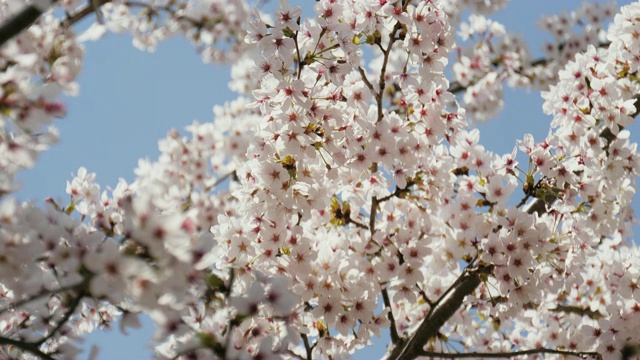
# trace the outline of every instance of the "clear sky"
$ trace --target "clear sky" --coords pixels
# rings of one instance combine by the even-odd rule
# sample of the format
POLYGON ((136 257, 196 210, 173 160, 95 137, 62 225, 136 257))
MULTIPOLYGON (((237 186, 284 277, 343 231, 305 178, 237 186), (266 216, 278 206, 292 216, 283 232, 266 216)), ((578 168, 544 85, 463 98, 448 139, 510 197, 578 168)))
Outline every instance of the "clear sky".
MULTIPOLYGON (((102 188, 116 185, 118 178, 133 181, 133 172, 140 158, 158 158, 157 141, 173 128, 181 130, 196 119, 202 122, 213 120, 212 107, 236 97, 228 90, 229 68, 203 64, 195 49, 182 39, 174 39, 160 44, 156 52, 151 54, 136 50, 131 44, 131 37, 109 34, 96 43, 87 43, 84 69, 79 79, 80 96, 64 99, 68 109, 68 116, 55 122, 61 134, 61 142, 40 157, 36 167, 20 174, 19 180, 24 187, 15 195, 22 200, 31 199, 40 203, 48 195, 68 201, 65 191, 66 181, 83 165, 91 172, 96 172, 102 188)), ((550 118, 541 112, 542 101, 538 92, 506 90, 505 107, 500 117, 480 126, 482 145, 500 154, 511 152, 517 140, 529 131, 537 140, 546 136, 550 118)), ((546 37, 534 25, 543 15, 573 9, 582 4, 579 0, 549 0, 523 1, 515 0, 492 18, 504 24, 509 31, 523 34, 534 54, 541 54, 541 46, 546 37)), ((143 329, 124 337, 117 331, 94 333, 86 338, 85 349, 96 343, 101 349, 99 359, 105 360, 128 359, 150 359, 152 353, 147 346, 153 331, 150 321, 146 320, 143 329)), ((355 359, 369 359, 380 358, 389 339, 384 337, 372 348, 356 355, 355 359)), ((637 126, 631 128, 633 141, 638 141, 637 126)), ((313 0, 299 2, 305 6, 312 6, 313 0)), ((627 4, 631 1, 619 1, 618 5, 627 4)))

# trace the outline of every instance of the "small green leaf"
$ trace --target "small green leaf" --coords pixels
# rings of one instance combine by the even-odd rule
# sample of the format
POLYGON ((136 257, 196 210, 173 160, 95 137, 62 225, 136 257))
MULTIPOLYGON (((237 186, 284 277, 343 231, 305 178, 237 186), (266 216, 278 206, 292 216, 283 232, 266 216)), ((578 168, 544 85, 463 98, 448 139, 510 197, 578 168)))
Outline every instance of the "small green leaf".
POLYGON ((222 279, 218 276, 217 275, 212 273, 206 278, 205 282, 209 288, 215 291, 222 291, 227 288, 226 287, 223 279, 222 279))

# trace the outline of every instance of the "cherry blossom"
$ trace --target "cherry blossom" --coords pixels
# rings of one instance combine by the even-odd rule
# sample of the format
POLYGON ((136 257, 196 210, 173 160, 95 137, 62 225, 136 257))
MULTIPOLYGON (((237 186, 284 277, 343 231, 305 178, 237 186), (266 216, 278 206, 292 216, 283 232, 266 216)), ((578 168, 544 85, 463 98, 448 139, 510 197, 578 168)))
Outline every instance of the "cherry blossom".
MULTIPOLYGON (((639 347, 639 248, 630 240, 635 220, 631 204, 640 170, 640 158, 629 127, 636 117, 640 4, 623 6, 608 27, 608 20, 616 11, 612 4, 585 4, 574 12, 547 17, 539 23, 554 38, 542 59, 533 59, 523 40, 489 17, 507 1, 316 1, 311 17, 304 19, 301 7, 281 1, 271 17, 241 1, 224 2, 212 0, 158 1, 62 1, 2 47, 0 146, 0 355, 9 358, 77 358, 82 334, 119 324, 121 332, 138 327, 143 313, 155 323, 155 356, 160 359, 345 358, 389 334, 386 359, 474 357, 573 357, 608 359, 639 347), (12 199, 17 172, 35 165, 37 155, 58 139, 51 119, 65 115, 59 94, 77 94, 83 54, 82 41, 97 40, 107 31, 132 33, 137 48, 153 51, 158 42, 178 34, 187 37, 207 62, 233 61, 231 89, 239 98, 213 108, 214 121, 195 121, 182 132, 173 129, 158 142, 159 158, 140 160, 132 182, 121 180, 113 187, 101 186, 89 166, 79 168, 66 184, 67 200, 47 199, 44 205, 12 199), (508 155, 488 151, 474 122, 487 120, 500 112, 504 84, 539 89, 551 124, 545 139, 525 133, 508 155), (72 25, 93 12, 97 21, 82 35, 75 34, 72 25)), ((0 6, 0 19, 7 20, 19 10, 18 2, 8 0, 0 6)))

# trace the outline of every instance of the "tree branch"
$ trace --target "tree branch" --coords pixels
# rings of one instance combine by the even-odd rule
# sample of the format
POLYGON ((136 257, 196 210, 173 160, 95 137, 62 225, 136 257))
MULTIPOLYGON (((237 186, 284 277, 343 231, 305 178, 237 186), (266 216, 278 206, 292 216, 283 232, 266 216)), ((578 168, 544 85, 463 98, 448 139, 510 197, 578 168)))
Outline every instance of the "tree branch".
MULTIPOLYGON (((381 50, 383 50, 383 61, 380 73, 379 82, 379 90, 376 94, 376 99, 378 111, 377 123, 381 121, 383 116, 383 104, 384 90, 386 86, 385 81, 386 70, 390 54, 394 43, 399 38, 396 38, 396 32, 402 28, 401 24, 398 20, 390 33, 389 38, 389 42, 387 48, 383 49, 378 40, 377 43, 381 50)), ((407 6, 403 3, 403 7, 407 6)))
MULTIPOLYGON (((42 14, 45 10, 40 8, 34 4, 32 4, 27 6, 21 11, 5 22, 0 28, 0 46, 2 46, 8 41, 13 38, 32 25, 42 14)), ((55 0, 49 2, 52 4, 55 0)))
POLYGON ((390 333, 391 339, 393 344, 399 343, 400 339, 397 329, 396 324, 391 305, 387 289, 382 287, 382 291, 381 289, 384 304, 389 310, 387 316, 390 322, 390 333))
POLYGON ((218 179, 210 186, 206 188, 206 190, 210 190, 214 188, 223 182, 230 178, 232 178, 232 180, 237 181, 239 180, 237 176, 237 174, 235 170, 233 170, 218 179))
POLYGON ((447 291, 435 305, 422 322, 418 328, 409 338, 406 342, 402 341, 395 347, 391 346, 386 359, 391 360, 412 360, 422 355, 425 344, 437 335, 440 329, 445 323, 461 306, 466 296, 472 294, 482 281, 482 278, 492 273, 493 269, 493 265, 478 265, 472 268, 467 268, 456 281, 451 291, 447 291))
MULTIPOLYGON (((492 269, 488 265, 483 268, 467 269, 455 284, 452 294, 448 295, 449 290, 437 301, 432 310, 423 321, 418 329, 410 339, 405 346, 400 346, 391 349, 389 360, 405 360, 414 359, 418 356, 441 356, 437 354, 424 352, 422 348, 432 338, 436 336, 440 328, 455 312, 462 304, 464 297, 471 294, 481 282, 480 275, 492 273, 492 269)), ((537 198, 525 206, 524 211, 530 214, 536 213, 541 214, 546 212, 546 204, 554 202, 557 198, 556 194, 550 193, 543 199, 537 198)), ((568 312, 591 317, 595 319, 603 315, 597 312, 570 306, 558 306, 554 311, 568 312)), ((523 354, 548 353, 560 354, 560 350, 544 349, 535 349, 523 354)), ((609 144, 614 138, 609 129, 605 127, 600 134, 609 144)), ((463 354, 449 354, 443 357, 457 358, 464 357, 485 357, 476 352, 467 356, 463 354)), ((589 356, 600 357, 598 353, 573 353, 569 352, 561 354, 583 357, 589 356)), ((504 353, 504 356, 500 354, 488 355, 486 357, 506 357, 517 356, 517 353, 504 353)), ((640 110, 640 100, 636 99, 636 107, 640 110)))
POLYGON ((48 296, 67 291, 72 290, 76 290, 80 288, 85 285, 85 281, 80 283, 69 286, 63 287, 53 290, 49 290, 45 289, 36 294, 24 299, 18 301, 12 304, 9 304, 7 307, 0 309, 0 315, 10 310, 15 309, 32 301, 34 301, 46 296, 48 296))
POLYGON ((346 223, 348 224, 350 223, 355 225, 356 226, 365 230, 367 230, 370 228, 368 227, 362 223, 358 221, 351 218, 352 217, 347 217, 349 218, 346 218, 346 223))
POLYGON ((422 356, 426 356, 432 358, 445 358, 449 359, 470 358, 512 358, 517 356, 543 354, 553 354, 583 358, 592 358, 601 359, 601 355, 594 352, 576 352, 543 348, 535 348, 537 349, 523 350, 510 352, 492 353, 473 352, 471 353, 439 353, 422 351, 419 355, 422 356))
POLYGON ((308 360, 312 360, 312 353, 313 347, 309 345, 309 340, 306 334, 301 334, 305 348, 306 354, 306 359, 308 360))
POLYGON ((372 240, 375 232, 375 219, 377 215, 377 207, 379 203, 377 197, 373 195, 372 202, 370 211, 369 228, 372 240))
POLYGON ((82 291, 75 296, 69 305, 67 310, 62 317, 58 322, 54 328, 49 332, 50 333, 38 341, 33 344, 37 347, 43 344, 48 340, 52 338, 67 322, 74 313, 85 295, 82 291))
POLYGON ((364 69, 360 66, 359 65, 358 70, 361 75, 363 81, 368 88, 369 88, 373 95, 377 97, 377 93, 374 88, 370 81, 369 81, 367 77, 364 69))
POLYGON ((61 24, 64 27, 70 27, 80 21, 84 18, 92 13, 96 12, 101 6, 111 1, 112 0, 90 0, 91 3, 77 12, 63 20, 61 24))
MULTIPOLYGON (((305 65, 303 60, 300 55, 300 53, 298 41, 298 31, 296 31, 293 37, 294 42, 298 61, 297 74, 297 79, 300 79, 302 70, 304 66, 305 65)), ((298 25, 300 25, 300 17, 298 17, 297 22, 298 25)))
MULTIPOLYGON (((529 69, 534 68, 539 66, 543 66, 547 65, 550 61, 548 57, 541 57, 534 60, 529 63, 529 69)), ((463 86, 456 81, 453 81, 450 85, 448 91, 454 94, 456 94, 465 90, 469 87, 467 86, 463 86)), ((612 43, 607 41, 608 42, 600 42, 596 47, 603 48, 607 47, 612 43)), ((500 62, 494 61, 490 62, 495 66, 500 62)), ((566 46, 565 42, 558 45, 561 46, 566 46)), ((523 68, 518 71, 522 72, 523 68)))
POLYGON ((605 316, 600 312, 578 306, 566 305, 559 305, 555 308, 549 310, 555 312, 562 312, 576 314, 582 316, 586 316, 593 319, 597 320, 605 316))
POLYGON ((38 357, 43 360, 56 360, 52 356, 40 350, 35 344, 31 343, 27 343, 9 338, 4 337, 0 337, 0 346, 13 346, 21 350, 32 354, 38 357))

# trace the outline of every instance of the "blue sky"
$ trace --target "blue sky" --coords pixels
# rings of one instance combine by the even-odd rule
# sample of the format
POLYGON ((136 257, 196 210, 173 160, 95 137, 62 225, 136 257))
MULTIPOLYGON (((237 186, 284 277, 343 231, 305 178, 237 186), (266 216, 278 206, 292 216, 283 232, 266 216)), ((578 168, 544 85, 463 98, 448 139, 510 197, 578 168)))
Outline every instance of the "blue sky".
MULTIPOLYGON (((68 109, 68 116, 55 122, 61 134, 61 142, 40 157, 35 168, 23 172, 18 176, 23 188, 15 195, 20 199, 41 202, 47 195, 66 200, 65 184, 81 165, 98 174, 98 181, 103 188, 116 185, 118 178, 133 180, 133 171, 141 157, 157 158, 157 141, 173 128, 181 130, 196 119, 202 122, 213 120, 212 107, 236 97, 228 90, 229 72, 227 67, 203 64, 195 49, 182 39, 173 39, 160 44, 155 54, 142 52, 131 46, 131 37, 109 34, 96 43, 87 43, 84 69, 79 79, 80 93, 79 97, 65 99, 68 109)), ((505 108, 498 119, 480 125, 482 143, 489 149, 499 153, 511 152, 516 140, 529 131, 537 140, 546 136, 550 118, 541 112, 542 101, 538 92, 506 90, 505 108)), ((539 0, 535 1, 513 1, 505 10, 491 17, 503 23, 508 30, 523 34, 535 55, 539 53, 543 40, 548 39, 534 26, 543 14, 552 14, 577 7, 583 2, 576 0, 539 0)), ((153 328, 147 319, 144 328, 125 337, 116 331, 92 334, 86 338, 85 349, 95 344, 102 348, 98 358, 103 360, 151 358, 151 351, 147 347, 153 328)), ((389 339, 384 338, 374 347, 354 357, 358 359, 380 358, 389 339)), ((638 126, 632 126, 632 139, 637 142, 639 137, 633 131, 638 126)), ((306 0, 302 4, 311 6, 314 2, 306 0)), ((619 1, 619 5, 631 2, 619 1)))

